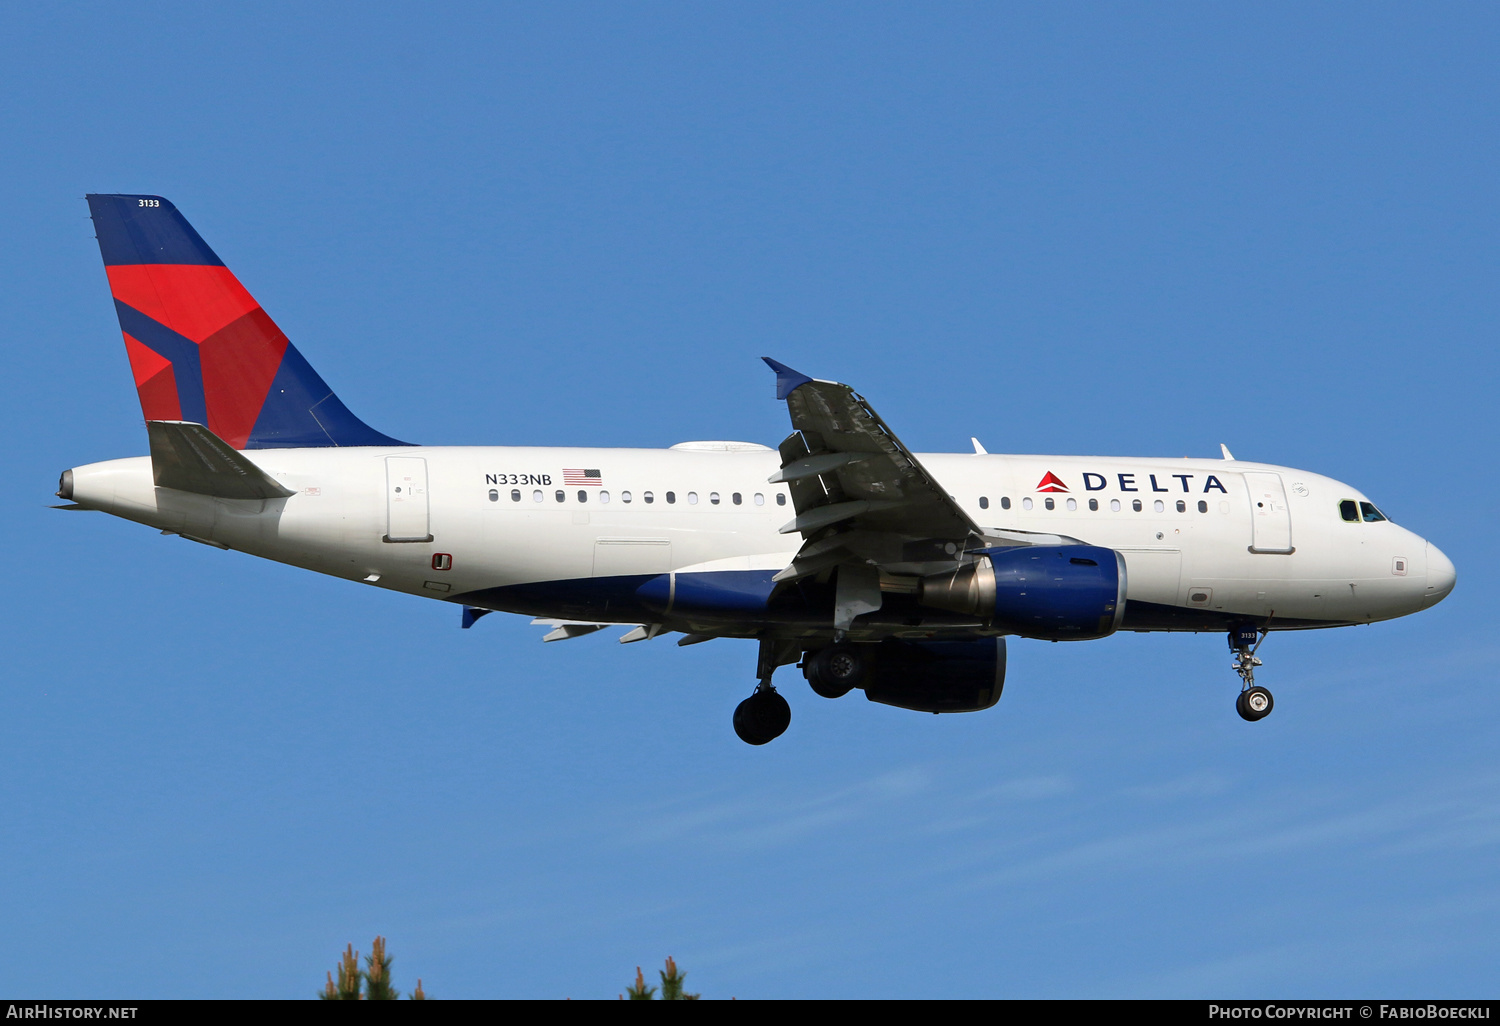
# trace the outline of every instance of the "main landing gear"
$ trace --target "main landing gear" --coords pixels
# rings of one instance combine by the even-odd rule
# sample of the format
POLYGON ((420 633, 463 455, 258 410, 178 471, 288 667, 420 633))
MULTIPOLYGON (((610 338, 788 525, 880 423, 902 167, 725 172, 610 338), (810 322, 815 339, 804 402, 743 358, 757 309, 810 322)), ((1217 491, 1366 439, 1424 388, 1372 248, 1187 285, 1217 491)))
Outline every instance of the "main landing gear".
POLYGON ((785 698, 778 693, 770 681, 777 666, 797 661, 802 650, 796 642, 780 642, 769 639, 761 639, 758 663, 759 682, 754 692, 737 706, 733 718, 734 731, 741 740, 752 745, 765 745, 787 731, 791 718, 791 709, 785 698))
POLYGON ((866 660, 850 645, 836 644, 809 655, 805 663, 805 674, 812 690, 821 697, 835 699, 842 697, 861 684, 866 672, 866 660))
POLYGON ((1234 652, 1233 668, 1243 681, 1242 690, 1236 701, 1236 708, 1240 716, 1247 721, 1257 721, 1270 714, 1274 706, 1274 700, 1269 690, 1254 683, 1254 668, 1263 664, 1255 654, 1269 632, 1251 624, 1243 624, 1231 629, 1228 635, 1228 644, 1234 652))
POLYGON ((763 745, 780 736, 790 724, 791 710, 785 698, 778 693, 768 679, 760 683, 753 694, 738 705, 733 716, 734 731, 741 740, 752 745, 763 745))

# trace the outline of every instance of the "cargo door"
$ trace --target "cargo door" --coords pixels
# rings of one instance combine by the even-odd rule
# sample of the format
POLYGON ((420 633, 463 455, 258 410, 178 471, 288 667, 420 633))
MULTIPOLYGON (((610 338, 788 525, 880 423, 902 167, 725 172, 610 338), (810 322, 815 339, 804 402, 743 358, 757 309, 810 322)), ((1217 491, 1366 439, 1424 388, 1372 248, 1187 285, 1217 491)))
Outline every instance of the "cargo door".
POLYGON ((386 457, 388 527, 384 542, 429 542, 433 540, 429 524, 429 504, 426 462, 424 458, 408 457, 386 457))
POLYGON ((1261 472, 1245 472, 1243 476, 1249 490, 1251 505, 1252 535, 1250 550, 1257 553, 1275 553, 1284 554, 1293 552, 1289 507, 1280 474, 1261 472))

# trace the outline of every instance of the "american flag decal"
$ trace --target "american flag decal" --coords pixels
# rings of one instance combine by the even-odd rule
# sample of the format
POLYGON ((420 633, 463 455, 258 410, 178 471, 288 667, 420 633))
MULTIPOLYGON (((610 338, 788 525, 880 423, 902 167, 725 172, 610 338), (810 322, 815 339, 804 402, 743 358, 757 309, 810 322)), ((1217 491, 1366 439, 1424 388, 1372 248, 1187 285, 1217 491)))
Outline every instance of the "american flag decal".
POLYGON ((601 471, 597 469, 574 469, 564 468, 563 473, 563 482, 565 486, 602 486, 602 478, 601 471))

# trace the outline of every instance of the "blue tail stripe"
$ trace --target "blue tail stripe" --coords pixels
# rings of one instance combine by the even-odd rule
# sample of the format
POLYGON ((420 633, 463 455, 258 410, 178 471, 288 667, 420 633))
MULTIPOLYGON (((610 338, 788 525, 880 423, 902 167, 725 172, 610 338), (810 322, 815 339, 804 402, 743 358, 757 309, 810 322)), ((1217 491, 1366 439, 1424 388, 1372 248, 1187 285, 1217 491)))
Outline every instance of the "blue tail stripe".
POLYGON ((86 198, 89 204, 105 266, 151 264, 174 264, 224 266, 221 260, 170 202, 158 196, 89 194, 86 198))
POLYGON ((291 448, 340 446, 403 446, 411 444, 397 440, 371 428, 348 409, 294 346, 289 343, 247 443, 246 448, 291 448))
POLYGON ((203 382, 199 346, 191 340, 169 329, 123 302, 116 300, 115 305, 122 330, 172 363, 180 411, 184 420, 207 425, 206 399, 203 382))

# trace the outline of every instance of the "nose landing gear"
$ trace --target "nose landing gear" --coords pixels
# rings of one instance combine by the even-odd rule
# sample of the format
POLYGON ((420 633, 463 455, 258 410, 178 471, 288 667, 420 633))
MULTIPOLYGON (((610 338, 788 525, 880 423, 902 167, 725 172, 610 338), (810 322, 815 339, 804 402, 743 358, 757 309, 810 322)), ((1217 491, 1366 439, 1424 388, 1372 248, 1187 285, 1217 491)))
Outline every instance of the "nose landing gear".
POLYGON ((1269 690, 1254 683, 1254 668, 1262 665, 1262 661, 1254 655, 1269 632, 1251 624, 1243 624, 1231 629, 1228 635, 1228 643, 1234 654, 1232 666, 1243 681, 1242 690, 1236 701, 1236 708, 1240 716, 1247 721, 1257 721, 1270 714, 1274 706, 1274 700, 1269 690))

